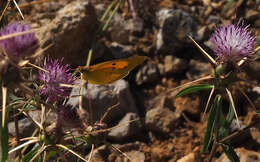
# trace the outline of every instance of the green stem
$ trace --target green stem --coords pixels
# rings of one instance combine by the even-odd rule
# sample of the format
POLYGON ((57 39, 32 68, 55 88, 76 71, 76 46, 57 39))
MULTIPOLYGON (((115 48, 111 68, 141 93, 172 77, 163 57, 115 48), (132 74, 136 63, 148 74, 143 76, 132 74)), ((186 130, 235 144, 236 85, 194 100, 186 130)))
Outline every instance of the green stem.
POLYGON ((222 107, 222 100, 221 98, 217 104, 216 116, 214 124, 214 140, 212 148, 210 154, 208 161, 209 162, 211 162, 213 158, 214 157, 218 146, 219 146, 218 142, 219 138, 219 127, 220 111, 222 107))

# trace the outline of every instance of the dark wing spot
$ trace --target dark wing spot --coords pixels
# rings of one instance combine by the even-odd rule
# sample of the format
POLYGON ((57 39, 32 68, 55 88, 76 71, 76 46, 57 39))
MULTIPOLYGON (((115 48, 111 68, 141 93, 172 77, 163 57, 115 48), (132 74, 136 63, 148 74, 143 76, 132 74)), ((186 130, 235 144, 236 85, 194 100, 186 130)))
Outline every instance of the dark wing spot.
POLYGON ((112 63, 112 66, 115 66, 116 64, 117 63, 112 63))

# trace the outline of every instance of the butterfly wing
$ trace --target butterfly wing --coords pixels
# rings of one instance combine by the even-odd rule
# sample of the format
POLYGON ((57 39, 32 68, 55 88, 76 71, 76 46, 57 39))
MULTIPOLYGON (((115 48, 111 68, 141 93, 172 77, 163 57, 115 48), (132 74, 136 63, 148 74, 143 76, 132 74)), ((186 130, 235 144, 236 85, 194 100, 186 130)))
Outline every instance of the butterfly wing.
POLYGON ((138 56, 136 55, 125 59, 121 59, 110 61, 105 62, 88 67, 86 70, 82 70, 83 78, 84 79, 93 84, 106 84, 111 83, 115 81, 123 78, 128 75, 130 71, 134 69, 137 65, 141 64, 146 58, 145 56, 138 56))

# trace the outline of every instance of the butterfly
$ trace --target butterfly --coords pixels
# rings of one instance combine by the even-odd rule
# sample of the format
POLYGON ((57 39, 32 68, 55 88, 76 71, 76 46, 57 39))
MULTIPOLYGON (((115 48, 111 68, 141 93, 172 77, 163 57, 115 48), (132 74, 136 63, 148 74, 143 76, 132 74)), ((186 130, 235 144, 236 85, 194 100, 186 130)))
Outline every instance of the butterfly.
POLYGON ((82 74, 82 78, 92 84, 108 84, 125 77, 129 74, 130 71, 140 64, 141 64, 148 58, 145 56, 141 56, 135 55, 127 58, 108 61, 94 65, 90 66, 79 66, 76 71, 78 71, 82 74))

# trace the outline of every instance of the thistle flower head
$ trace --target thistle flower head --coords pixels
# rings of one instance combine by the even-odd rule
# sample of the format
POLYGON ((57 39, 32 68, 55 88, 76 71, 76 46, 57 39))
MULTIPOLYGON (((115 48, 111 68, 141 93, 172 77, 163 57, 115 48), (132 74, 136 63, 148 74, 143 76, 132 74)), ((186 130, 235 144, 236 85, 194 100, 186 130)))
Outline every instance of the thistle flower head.
POLYGON ((241 25, 240 27, 238 23, 237 25, 232 24, 226 26, 217 28, 210 38, 210 40, 214 45, 214 49, 213 49, 216 56, 217 56, 221 63, 228 62, 228 61, 232 62, 236 62, 240 60, 244 57, 248 57, 253 51, 255 39, 256 38, 250 34, 252 33, 248 30, 248 26, 244 27, 241 25))
POLYGON ((70 69, 68 64, 63 66, 62 61, 64 60, 52 59, 47 59, 46 63, 45 61, 43 68, 47 71, 39 71, 39 77, 38 75, 39 80, 43 82, 42 88, 40 90, 40 95, 45 98, 47 103, 52 103, 56 101, 59 101, 63 99, 69 95, 69 88, 65 87, 63 87, 59 84, 74 84, 75 78, 75 76, 74 78, 70 72, 69 74, 70 69))
MULTIPOLYGON (((5 51, 8 55, 8 56, 13 58, 14 59, 18 59, 18 58, 32 55, 36 50, 38 47, 38 41, 36 38, 34 33, 29 33, 18 36, 16 36, 2 40, 0 41, 0 45, 5 51)), ((0 31, 0 37, 5 36, 11 34, 23 32, 31 30, 31 28, 29 24, 23 24, 16 22, 3 27, 0 31)))
POLYGON ((76 127, 81 125, 81 121, 78 113, 76 108, 74 108, 70 105, 65 105, 67 106, 63 106, 59 108, 58 116, 58 120, 61 125, 67 127, 76 127))

